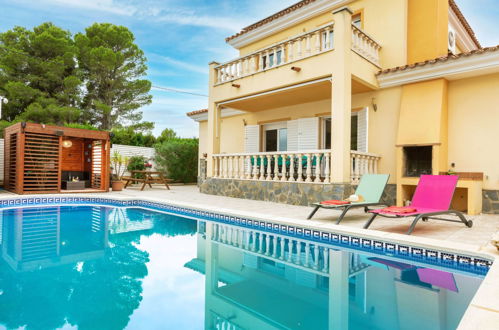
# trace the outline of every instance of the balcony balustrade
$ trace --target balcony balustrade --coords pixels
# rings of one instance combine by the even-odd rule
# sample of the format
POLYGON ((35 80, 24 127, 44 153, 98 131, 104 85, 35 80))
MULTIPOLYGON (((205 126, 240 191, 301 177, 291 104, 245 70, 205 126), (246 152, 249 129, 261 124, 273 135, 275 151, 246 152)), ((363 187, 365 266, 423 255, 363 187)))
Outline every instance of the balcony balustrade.
MULTIPOLYGON (((213 155, 214 172, 212 177, 226 179, 234 179, 264 181, 303 182, 321 184, 327 184, 331 182, 330 178, 331 172, 331 150, 312 150, 308 151, 276 152, 221 154, 213 155)), ((351 184, 357 184, 363 174, 376 174, 380 157, 374 154, 354 151, 351 151, 351 184)))
MULTIPOLYGON (((215 84, 220 84, 228 82, 287 64, 330 51, 334 49, 334 24, 330 24, 325 26, 303 33, 283 41, 249 54, 216 66, 216 80, 215 84)), ((373 64, 379 66, 379 55, 380 45, 358 27, 352 25, 352 50, 373 64)))

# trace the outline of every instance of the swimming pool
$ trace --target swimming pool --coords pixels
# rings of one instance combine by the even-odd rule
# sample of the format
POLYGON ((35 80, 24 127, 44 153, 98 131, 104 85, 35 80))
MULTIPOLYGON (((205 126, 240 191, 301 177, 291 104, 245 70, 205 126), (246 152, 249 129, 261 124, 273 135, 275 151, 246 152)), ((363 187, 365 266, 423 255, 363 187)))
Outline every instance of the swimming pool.
POLYGON ((113 329, 129 328, 134 329, 172 328, 189 329, 263 329, 280 328, 303 329, 455 329, 487 270, 482 267, 457 267, 455 262, 427 265, 425 260, 395 258, 397 254, 378 253, 375 249, 340 248, 313 235, 308 239, 265 228, 232 225, 229 221, 206 221, 207 214, 198 213, 194 220, 149 210, 132 203, 126 207, 87 205, 69 205, 3 209, 1 218, 0 305, 0 327, 69 328, 73 327, 113 329))

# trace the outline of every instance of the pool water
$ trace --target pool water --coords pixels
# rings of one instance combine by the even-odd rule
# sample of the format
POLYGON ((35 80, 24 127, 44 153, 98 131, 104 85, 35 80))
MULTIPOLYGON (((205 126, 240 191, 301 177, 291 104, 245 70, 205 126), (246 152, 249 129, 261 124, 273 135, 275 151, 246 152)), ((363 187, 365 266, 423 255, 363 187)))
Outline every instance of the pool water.
POLYGON ((121 208, 94 206, 59 206, 2 210, 0 221, 0 328, 54 329, 59 328, 106 329, 407 329, 455 329, 482 280, 481 276, 412 264, 384 256, 353 253, 317 243, 267 234, 226 225, 188 219, 139 208, 121 208))

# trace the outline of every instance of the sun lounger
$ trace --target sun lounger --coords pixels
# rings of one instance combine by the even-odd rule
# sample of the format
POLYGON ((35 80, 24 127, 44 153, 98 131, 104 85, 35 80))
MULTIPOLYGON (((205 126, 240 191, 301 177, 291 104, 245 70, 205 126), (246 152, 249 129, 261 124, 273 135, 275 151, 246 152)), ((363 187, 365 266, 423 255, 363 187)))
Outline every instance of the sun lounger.
POLYGON ((341 201, 325 201, 313 204, 314 208, 307 219, 311 219, 320 208, 342 210, 342 212, 335 224, 339 224, 349 210, 354 208, 363 207, 365 212, 367 212, 369 206, 373 206, 386 205, 381 202, 381 198, 389 177, 389 174, 364 174, 361 178, 360 182, 355 192, 355 195, 361 196, 365 199, 360 202, 355 202, 345 203, 341 201))
POLYGON ((466 219, 462 212, 449 209, 458 180, 458 176, 454 175, 422 175, 417 186, 410 206, 403 209, 399 209, 392 207, 383 209, 369 210, 372 215, 363 228, 368 228, 377 216, 381 216, 389 218, 415 217, 407 233, 411 234, 419 220, 427 221, 428 219, 432 219, 462 223, 468 227, 472 227, 472 221, 466 219), (459 220, 442 218, 436 216, 445 214, 458 216, 459 220))

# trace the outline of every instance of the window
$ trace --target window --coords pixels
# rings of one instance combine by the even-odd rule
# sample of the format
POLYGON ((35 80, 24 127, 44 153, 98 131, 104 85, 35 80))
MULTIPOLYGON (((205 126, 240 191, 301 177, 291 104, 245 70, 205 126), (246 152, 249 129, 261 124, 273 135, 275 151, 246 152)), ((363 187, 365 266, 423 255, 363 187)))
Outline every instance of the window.
MULTIPOLYGON (((351 120, 351 135, 350 139, 351 143, 351 150, 358 150, 358 113, 352 113, 351 120)), ((323 118, 323 143, 324 149, 331 149, 331 118, 323 118)))
POLYGON ((288 141, 287 122, 278 122, 274 123, 263 125, 263 130, 264 144, 265 150, 263 150, 267 152, 282 151, 288 151, 288 141))
POLYGON ((262 63, 263 69, 271 68, 282 63, 283 58, 282 54, 282 50, 279 50, 274 53, 273 51, 267 54, 262 56, 262 63))
POLYGON ((335 31, 331 30, 322 33, 322 48, 323 50, 332 49, 334 45, 334 32, 335 31))

